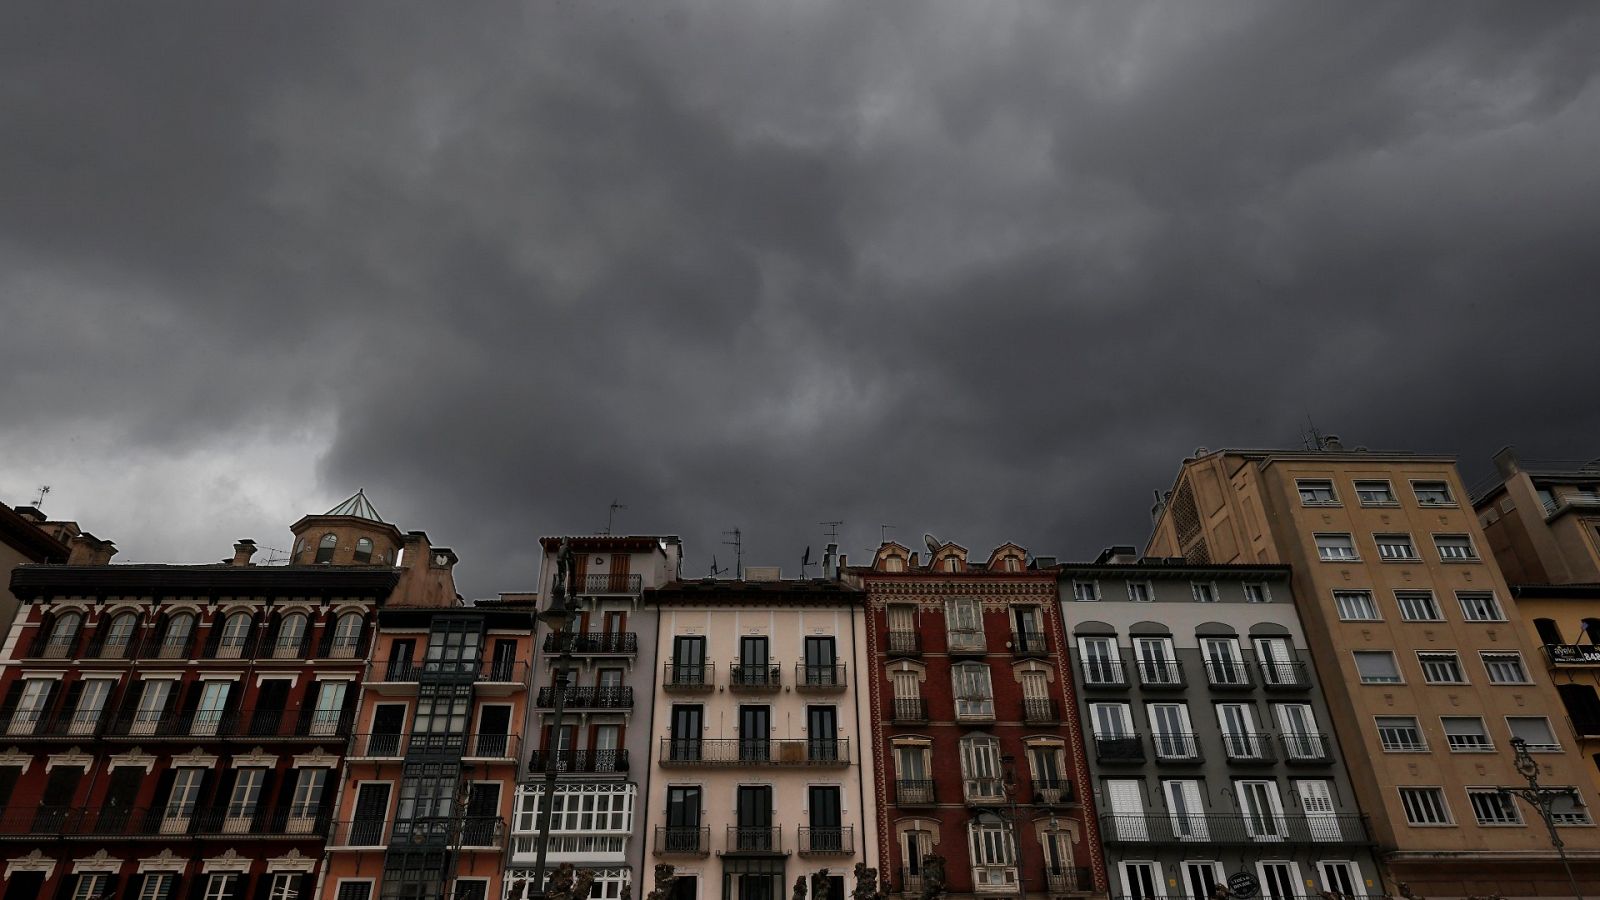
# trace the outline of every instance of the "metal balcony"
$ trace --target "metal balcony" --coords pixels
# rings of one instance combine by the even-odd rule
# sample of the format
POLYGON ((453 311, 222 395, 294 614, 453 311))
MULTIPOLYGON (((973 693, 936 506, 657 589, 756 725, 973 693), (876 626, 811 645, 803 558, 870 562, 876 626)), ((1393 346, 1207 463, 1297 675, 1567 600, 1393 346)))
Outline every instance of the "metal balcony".
POLYGON ((892 630, 887 632, 886 652, 891 656, 920 657, 922 653, 920 634, 916 631, 898 630, 892 630))
POLYGON ((848 738, 819 739, 731 739, 673 738, 660 738, 659 766, 671 767, 797 766, 841 767, 850 765, 848 738))
POLYGON ((1050 651, 1048 645, 1046 633, 1032 631, 1024 632, 1012 631, 1011 636, 1011 652, 1013 656, 1020 658, 1042 658, 1048 656, 1050 651))
POLYGON ((587 596, 602 595, 638 595, 642 588, 642 576, 638 574, 588 574, 583 576, 582 587, 580 593, 587 596))
POLYGON ((1207 683, 1212 689, 1227 690, 1249 690, 1254 686, 1250 667, 1246 663, 1212 660, 1207 660, 1204 664, 1207 675, 1207 683))
POLYGON ((148 715, 135 710, 120 713, 102 732, 102 739, 112 741, 235 741, 245 742, 304 741, 322 743, 344 743, 350 733, 354 715, 341 710, 304 709, 294 712, 276 708, 223 711, 196 710, 180 714, 148 715))
POLYGON ((1060 717, 1056 702, 1050 698, 1023 698, 1023 722, 1032 725, 1049 725, 1059 723, 1060 717))
POLYGON ((1181 844, 1274 845, 1324 843, 1331 844, 1367 844, 1371 842, 1363 817, 1358 815, 1277 816, 1214 815, 1198 814, 1187 816, 1155 815, 1108 815, 1101 816, 1101 838, 1108 844, 1181 844))
POLYGON ((936 803, 936 782, 930 779, 895 780, 895 794, 897 804, 901 806, 921 806, 932 805, 936 803))
POLYGON ((1320 733, 1285 733, 1277 736, 1282 748, 1284 760, 1291 764, 1327 764, 1333 761, 1332 747, 1333 736, 1320 733))
POLYGON ((798 855, 803 856, 842 855, 852 855, 854 851, 853 826, 817 827, 802 826, 798 830, 798 855))
POLYGON ((1175 660, 1137 660, 1135 664, 1141 686, 1147 690, 1164 689, 1183 689, 1186 685, 1182 662, 1175 660))
POLYGON ((782 826, 772 826, 754 827, 733 825, 727 827, 726 844, 722 855, 783 855, 782 836, 782 826))
POLYGON ((393 824, 382 817, 375 817, 366 819, 342 820, 334 821, 329 830, 328 846, 330 850, 369 848, 386 848, 391 842, 393 824))
POLYGON ((730 666, 729 690, 739 692, 775 692, 781 688, 781 666, 777 664, 763 663, 758 664, 754 663, 744 664, 736 663, 730 666))
POLYGON ((629 770, 628 750, 624 749, 604 750, 570 750, 558 752, 542 749, 530 752, 529 772, 535 774, 547 773, 552 765, 557 772, 571 774, 604 774, 623 773, 629 770))
POLYGON ((138 658, 145 659, 187 660, 194 658, 196 639, 196 632, 192 631, 186 635, 168 635, 159 640, 153 639, 142 641, 138 649, 138 658))
POLYGON ((1203 760, 1199 743, 1195 735, 1190 733, 1167 733, 1155 732, 1151 736, 1156 758, 1159 762, 1178 763, 1197 763, 1203 760))
POLYGON ((1072 781, 1057 779, 1035 779, 1032 783, 1032 801, 1034 805, 1046 807, 1062 807, 1076 802, 1072 781))
POLYGON ((0 840, 44 841, 48 839, 101 841, 151 837, 218 836, 278 840, 306 837, 319 839, 329 832, 329 819, 316 811, 291 808, 184 808, 154 807, 85 809, 54 806, 42 806, 31 809, 10 811, 0 816, 0 840))
POLYGON ((1080 664, 1081 682, 1086 688, 1111 689, 1127 688, 1129 681, 1124 660, 1097 659, 1083 659, 1080 664))
POLYGON ((1094 737, 1097 760, 1102 763, 1129 764, 1143 763, 1146 757, 1142 739, 1136 735, 1112 737, 1094 737))
MULTIPOLYGON (((564 693, 564 709, 568 711, 600 711, 633 709, 633 690, 631 686, 612 687, 567 687, 564 693)), ((557 688, 543 687, 538 690, 536 706, 541 709, 553 709, 557 688)))
POLYGON ((526 660, 485 659, 467 660, 415 660, 404 658, 391 658, 387 660, 373 660, 366 665, 365 685, 380 689, 391 686, 407 689, 422 681, 476 683, 479 691, 499 695, 518 688, 526 689, 530 683, 530 667, 526 660))
POLYGON ((980 656, 987 654, 986 635, 982 630, 948 630, 946 634, 947 638, 947 653, 952 656, 980 656))
POLYGON ((1258 764, 1265 765, 1277 762, 1270 733, 1223 733, 1222 740, 1226 757, 1231 762, 1241 764, 1258 764))
POLYGON ((76 658, 76 649, 80 634, 60 637, 42 634, 31 643, 26 655, 28 658, 45 659, 67 659, 76 658))
POLYGON ((664 673, 662 689, 669 692, 710 692, 713 688, 714 664, 710 662, 692 664, 668 663, 664 665, 664 673))
POLYGON ((891 724, 908 725, 924 724, 929 721, 928 706, 925 698, 905 698, 897 697, 892 699, 891 712, 891 724))
POLYGON ((1052 894, 1061 894, 1094 891, 1094 884, 1092 872, 1089 867, 1051 867, 1047 865, 1045 869, 1045 882, 1048 892, 1052 894))
POLYGON ((543 645, 544 652, 558 655, 564 642, 569 645, 571 654, 578 656, 617 655, 628 655, 637 653, 637 633, 631 632, 551 632, 546 634, 543 645))
POLYGON ((1301 661, 1271 663, 1269 662, 1258 663, 1262 676, 1262 686, 1268 691, 1291 691, 1310 690, 1311 684, 1305 662, 1301 661))
POLYGON ((655 830, 654 855, 671 855, 708 856, 710 852, 709 826, 657 826, 655 830))
POLYGON ((847 688, 846 667, 843 663, 824 665, 799 663, 796 667, 796 675, 795 690, 802 692, 842 692, 847 688))

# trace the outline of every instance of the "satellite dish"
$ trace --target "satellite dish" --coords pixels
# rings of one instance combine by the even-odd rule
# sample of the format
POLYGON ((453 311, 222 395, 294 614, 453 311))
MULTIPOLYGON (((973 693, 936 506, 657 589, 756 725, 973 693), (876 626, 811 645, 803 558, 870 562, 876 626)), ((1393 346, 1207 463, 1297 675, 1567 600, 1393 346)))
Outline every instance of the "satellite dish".
POLYGON ((935 553, 943 546, 943 542, 930 533, 924 533, 924 539, 925 543, 930 553, 935 553))

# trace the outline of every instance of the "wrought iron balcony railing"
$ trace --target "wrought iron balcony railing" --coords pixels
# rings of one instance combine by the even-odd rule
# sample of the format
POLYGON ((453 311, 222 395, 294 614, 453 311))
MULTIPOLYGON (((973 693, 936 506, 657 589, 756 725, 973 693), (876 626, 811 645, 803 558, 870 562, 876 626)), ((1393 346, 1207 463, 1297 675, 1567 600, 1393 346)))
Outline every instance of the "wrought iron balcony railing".
POLYGON ((1293 661, 1291 662, 1263 662, 1258 664, 1262 675, 1262 686, 1268 690, 1307 690, 1311 686, 1305 661, 1293 661))
POLYGON ((1044 657, 1049 654, 1047 636, 1044 632, 1028 631, 1012 631, 1011 636, 1011 651, 1014 656, 1023 658, 1044 657))
POLYGON ((1119 659, 1114 660, 1101 658, 1086 658, 1081 660, 1080 670, 1083 686, 1091 688, 1124 688, 1128 686, 1128 678, 1124 661, 1119 659))
POLYGON ((280 709, 224 710, 197 710, 173 714, 155 714, 136 710, 119 713, 101 733, 106 740, 237 740, 247 742, 294 740, 343 743, 350 733, 354 715, 339 709, 320 710, 312 708, 293 711, 280 709))
POLYGON ((931 805, 937 802, 936 783, 933 779, 900 779, 895 782, 896 803, 900 806, 914 806, 931 805))
POLYGON ((659 764, 663 766, 748 766, 752 765, 809 766, 846 766, 850 763, 848 738, 769 739, 765 738, 733 739, 677 738, 665 737, 660 739, 659 764))
POLYGON ((928 705, 925 698, 907 698, 897 697, 892 699, 891 710, 891 723, 896 724, 921 724, 929 721, 928 705))
POLYGON ((671 692, 707 692, 714 688, 714 664, 710 662, 698 663, 668 663, 664 665, 662 689, 671 692))
POLYGON ((1194 734, 1186 733, 1174 733, 1154 732, 1151 736, 1157 760, 1164 762, 1199 762, 1202 758, 1199 742, 1194 734))
POLYGON ((543 646, 544 652, 552 654, 560 653, 562 643, 569 644, 571 654, 582 656, 590 655, 633 654, 637 652, 637 632, 551 632, 546 634, 543 646))
POLYGON ((1208 686, 1217 689, 1245 690, 1254 687, 1250 667, 1243 662, 1219 660, 1206 660, 1204 664, 1206 669, 1208 686))
POLYGON ((1222 738, 1225 753, 1229 761, 1237 763, 1269 764, 1275 762, 1276 758, 1269 733, 1223 733, 1222 738))
POLYGON ((1367 844, 1370 839, 1363 816, 1357 815, 1275 816, 1217 815, 1195 814, 1186 816, 1160 815, 1102 815, 1101 820, 1101 835, 1108 844, 1148 843, 1245 844, 1324 843, 1367 844))
POLYGON ((848 855, 854 853, 853 826, 818 827, 814 826, 801 826, 798 830, 798 852, 800 856, 823 855, 848 855))
POLYGON ((1147 689, 1177 689, 1186 685, 1182 663, 1176 660, 1146 660, 1135 661, 1135 667, 1138 672, 1141 686, 1147 689))
POLYGON ((386 660, 375 660, 367 664, 366 682, 370 684, 381 683, 409 683, 430 680, 476 682, 482 685, 519 685, 525 688, 529 685, 530 668, 526 660, 485 659, 471 660, 416 660, 405 658, 391 658, 386 660))
POLYGON ((922 650, 920 634, 916 631, 910 630, 889 630, 887 634, 887 651, 889 655, 898 656, 922 656, 922 650))
POLYGON ((1097 758, 1101 763, 1141 763, 1145 761, 1145 751, 1142 739, 1137 735, 1110 737, 1098 737, 1094 739, 1097 758))
POLYGON ((628 594, 637 594, 641 592, 643 577, 639 574, 588 574, 583 576, 581 592, 583 595, 628 594))
POLYGON ((1085 892, 1092 891, 1094 887, 1092 872, 1089 867, 1073 867, 1067 866, 1053 867, 1046 865, 1044 874, 1046 888, 1050 894, 1085 892))
POLYGON ((529 773, 543 774, 553 767, 557 772, 575 774, 599 774, 622 773, 629 771, 628 751, 624 749, 604 750, 572 750, 557 752, 542 749, 532 751, 529 762, 529 773))
POLYGON ((1332 762, 1331 735, 1316 733, 1291 733, 1281 733, 1278 738, 1282 748, 1285 761, 1291 763, 1323 764, 1332 762))
POLYGON ((710 852, 710 826, 657 826, 655 832, 654 851, 655 855, 675 855, 708 856, 710 852))
POLYGON ((796 690, 804 692, 835 692, 845 690, 847 686, 846 667, 844 663, 828 664, 811 664, 801 663, 796 665, 796 690))
POLYGON ((1049 698, 1023 698, 1023 720, 1025 724, 1042 725, 1053 724, 1059 722, 1059 714, 1056 702, 1049 698))
POLYGON ((299 807, 264 808, 252 807, 199 808, 178 806, 81 808, 56 806, 41 806, 30 809, 9 811, 0 815, 0 839, 47 840, 108 839, 171 836, 223 836, 243 838, 276 839, 307 837, 319 838, 329 833, 329 817, 316 809, 299 807))
POLYGON ((734 825, 728 827, 724 854, 783 854, 782 833, 782 826, 765 826, 755 827, 734 825))
MULTIPOLYGON (((620 686, 616 687, 569 687, 565 689, 564 708, 568 710, 616 710, 631 709, 633 705, 633 690, 631 686, 620 686)), ((543 687, 538 690, 536 706, 542 709, 553 709, 557 689, 550 687, 543 687)))
POLYGON ((744 692, 767 692, 780 690, 781 685, 781 665, 766 663, 734 663, 729 668, 729 690, 744 692))

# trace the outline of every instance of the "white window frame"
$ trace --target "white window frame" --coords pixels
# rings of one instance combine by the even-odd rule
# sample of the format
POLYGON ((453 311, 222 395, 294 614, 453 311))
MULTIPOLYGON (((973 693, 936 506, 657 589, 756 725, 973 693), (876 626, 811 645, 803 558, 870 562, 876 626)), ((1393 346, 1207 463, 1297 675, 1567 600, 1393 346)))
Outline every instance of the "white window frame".
POLYGON ((1513 720, 1542 721, 1545 732, 1549 739, 1547 742, 1529 742, 1525 745, 1530 753, 1561 753, 1563 748, 1549 717, 1536 715, 1514 716, 1507 715, 1505 719, 1508 734, 1512 737, 1520 737, 1512 724, 1513 720))
POLYGON ((24 686, 10 720, 7 729, 8 734, 32 734, 43 715, 50 696, 51 690, 57 683, 56 678, 23 678, 22 682, 24 686))
POLYGON ((1077 602, 1097 602, 1101 600, 1101 594, 1099 582, 1095 580, 1076 579, 1072 582, 1073 588, 1073 599, 1077 602))
POLYGON ((1146 711, 1157 760, 1187 760, 1199 757, 1199 748, 1187 704, 1178 702, 1146 703, 1146 711), (1175 710, 1178 730, 1166 729, 1166 713, 1175 710))
POLYGON ((1497 787, 1466 787, 1466 794, 1478 827, 1526 827, 1525 823, 1515 797, 1501 792, 1497 787), (1480 804, 1479 799, 1491 801, 1501 815, 1487 819, 1485 813, 1490 802, 1480 804))
POLYGON ((1129 679, 1122 663, 1120 648, 1114 636, 1100 635, 1086 635, 1077 637, 1080 667, 1085 683, 1092 685, 1125 685, 1129 679), (1090 647, 1108 650, 1105 654, 1092 654, 1088 651, 1090 647), (1092 672, 1096 677, 1090 678, 1092 672))
POLYGON ((1463 533, 1433 533, 1432 538, 1441 563, 1475 563, 1481 560, 1471 535, 1463 533), (1450 543, 1441 543, 1442 539, 1450 543))
POLYGON ((1397 753, 1428 752, 1427 740, 1419 718, 1413 715, 1375 715, 1374 725, 1379 737, 1380 745, 1384 752, 1397 753), (1409 720, 1417 741, 1404 744, 1390 742, 1385 735, 1385 730, 1394 731, 1404 727, 1385 723, 1385 719, 1392 720, 1409 720))
POLYGON ((1418 590, 1396 589, 1394 593, 1396 605, 1400 612, 1402 621, 1411 622, 1440 622, 1445 620, 1436 594, 1430 590, 1418 590), (1424 617, 1412 615, 1416 603, 1421 602, 1425 597, 1427 609, 1431 614, 1424 617), (1408 609, 1408 603, 1414 607, 1408 609))
POLYGON ((1296 478, 1296 489, 1303 507, 1337 507, 1342 505, 1339 500, 1337 488, 1333 478, 1296 478), (1323 491, 1325 486, 1326 499, 1313 498, 1308 500, 1307 493, 1317 493, 1323 491))
POLYGON ((1456 825, 1445 792, 1441 786, 1425 785, 1407 785, 1397 787, 1401 803, 1401 807, 1408 824, 1414 827, 1450 827, 1456 825), (1437 800, 1437 812, 1442 818, 1437 821, 1420 821, 1413 817, 1413 804, 1407 801, 1408 794, 1419 796, 1425 795, 1437 800))
POLYGON ((1318 560, 1326 562, 1358 562, 1361 558, 1352 534, 1348 533, 1326 532, 1313 534, 1318 560))
POLYGON ((231 894, 234 880, 243 877, 241 873, 231 872, 213 872, 208 875, 203 900, 227 900, 231 894))
POLYGON ((1216 582, 1200 581, 1192 581, 1190 585, 1192 598, 1195 603, 1215 603, 1220 602, 1220 593, 1216 582))
POLYGON ((1269 586, 1264 582, 1246 582, 1241 585, 1246 603, 1271 603, 1271 596, 1269 586), (1252 591, 1257 592, 1258 599, 1252 597, 1252 591))
POLYGON ((1357 650, 1352 652, 1352 656, 1358 676, 1359 683, 1366 685, 1384 685, 1405 684, 1405 679, 1398 663, 1398 658, 1394 652, 1389 650, 1379 650, 1365 651, 1357 650), (1386 655, 1393 664, 1395 674, 1394 678, 1373 678, 1362 672, 1360 661, 1364 658, 1374 658, 1380 655, 1386 655))
POLYGON ((1419 666, 1424 676, 1424 683, 1432 685, 1465 685, 1470 683, 1467 677, 1465 667, 1457 650, 1436 650, 1416 651, 1419 666), (1437 667, 1453 666, 1455 678, 1436 678, 1437 667))
POLYGON ((110 873, 85 871, 76 873, 71 900, 94 900, 103 894, 103 888, 110 876, 110 873))
POLYGON ((1130 602, 1146 603, 1154 601, 1155 594, 1153 582, 1147 581, 1127 581, 1128 598, 1130 602), (1140 592, 1144 596, 1139 596, 1140 592))
POLYGON ((1493 591, 1471 590, 1473 591, 1456 591, 1456 597, 1460 606, 1465 620, 1469 622, 1486 623, 1498 623, 1507 621, 1505 615, 1504 608, 1493 591), (1474 601, 1486 599, 1493 610, 1495 618, 1480 617, 1474 609, 1469 606, 1469 600, 1474 601))
POLYGON ((1525 685, 1533 683, 1530 672, 1520 650, 1504 651, 1493 651, 1479 650, 1480 660, 1484 667, 1488 683, 1494 685, 1525 685), (1513 664, 1521 677, 1514 680, 1498 678, 1496 670, 1513 664))
POLYGON ((1410 484, 1413 495, 1419 506, 1426 508, 1446 508, 1459 506, 1447 480, 1439 479, 1411 479, 1410 484), (1422 495, 1424 491, 1435 492, 1433 487, 1424 488, 1418 487, 1424 485, 1431 486, 1438 485, 1438 491, 1444 493, 1444 500, 1426 500, 1422 495))
POLYGON ((1353 622, 1359 621, 1368 622, 1383 621, 1382 614, 1373 592, 1369 590, 1354 589, 1346 590, 1341 589, 1332 591, 1336 612, 1340 621, 1353 622), (1360 608, 1364 604, 1366 609, 1360 608))
POLYGON ((1171 636, 1142 636, 1132 638, 1136 664, 1140 671, 1140 683, 1159 686, 1175 686, 1183 683, 1182 672, 1175 653, 1171 636))
POLYGON ((995 714, 995 704, 991 670, 984 663, 964 662, 951 667, 952 687, 957 719, 993 719, 995 714))
POLYGON ((1373 541, 1378 550, 1379 560, 1386 562, 1419 562, 1420 558, 1414 541, 1409 533, 1393 532, 1373 534, 1373 541))
POLYGON ((1491 735, 1482 716, 1462 715, 1458 716, 1440 716, 1441 731, 1445 736, 1447 746, 1451 753, 1493 753, 1496 749, 1491 735), (1477 722, 1478 732, 1459 731, 1453 734, 1450 727, 1452 721, 1465 722, 1477 722), (1452 738, 1462 739, 1457 741, 1452 738), (1481 743, 1476 740, 1481 738, 1481 743))
POLYGON ((176 878, 176 873, 168 871, 151 871, 144 873, 139 890, 137 900, 163 900, 169 892, 171 881, 176 878))
POLYGON ((1394 493, 1392 483, 1387 479, 1358 479, 1353 482, 1353 487, 1360 505, 1364 507, 1396 507, 1400 505, 1398 500, 1394 493), (1386 499, 1367 499, 1362 493, 1372 493, 1376 485, 1382 485, 1382 492, 1386 495, 1386 499))

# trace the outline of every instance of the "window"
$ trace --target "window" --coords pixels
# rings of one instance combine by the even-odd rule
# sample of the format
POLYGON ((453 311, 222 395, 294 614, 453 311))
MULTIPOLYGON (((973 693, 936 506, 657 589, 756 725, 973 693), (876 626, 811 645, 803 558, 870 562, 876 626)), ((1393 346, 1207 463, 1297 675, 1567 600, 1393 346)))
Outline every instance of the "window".
POLYGON ((980 892, 1015 885, 1017 880, 1012 851, 1014 845, 1009 826, 1002 820, 992 815, 983 815, 969 823, 969 846, 973 869, 974 889, 980 892))
POLYGON ((365 564, 370 563, 372 557, 373 547, 373 542, 368 538, 362 537, 357 540, 356 547, 353 554, 353 561, 358 564, 365 564))
POLYGON ((1253 603, 1263 603, 1270 602, 1270 595, 1266 585, 1261 583, 1243 583, 1243 589, 1246 602, 1253 603))
MULTIPOLYGON (((471 687, 464 685, 450 686, 428 685, 420 688, 412 732, 418 735, 460 735, 465 733, 468 708, 472 701, 471 687)), ((344 682, 330 682, 329 684, 344 684, 344 682)), ((342 710, 342 695, 340 699, 342 710)))
POLYGON ((1531 682, 1520 651, 1480 651, 1481 658, 1491 684, 1527 684, 1531 682))
POLYGON ((1419 652, 1418 656, 1426 684, 1463 684, 1467 683, 1458 653, 1451 651, 1442 652, 1419 652))
POLYGON ((1397 684, 1403 682, 1393 653, 1389 651, 1354 651, 1354 661, 1362 684, 1397 684))
POLYGON ((948 647, 952 650, 980 651, 984 649, 985 643, 983 627, 977 602, 974 598, 952 598, 946 605, 948 647))
POLYGON ((237 771, 233 790, 228 803, 224 831, 228 833, 243 833, 248 831, 251 820, 254 818, 265 776, 266 770, 259 767, 244 767, 237 771))
POLYGON ((1100 599, 1098 583, 1094 581, 1073 581, 1073 588, 1074 600, 1080 602, 1094 602, 1100 599))
POLYGON ((337 536, 332 533, 327 533, 320 539, 314 562, 319 563, 326 563, 331 562, 337 545, 337 536))
POLYGON ((168 872, 149 872, 144 874, 136 900, 165 900, 173 884, 175 874, 168 872))
POLYGON ((371 892, 371 881, 341 881, 338 885, 336 900, 370 900, 371 892))
POLYGON ((1147 713, 1151 726, 1157 759, 1193 759, 1199 756, 1198 746, 1194 737, 1187 707, 1182 703, 1147 704, 1147 713))
POLYGON ((1374 539, 1377 546, 1380 558, 1387 561, 1416 561, 1418 557, 1411 538, 1408 534, 1375 534, 1374 539))
POLYGON ((1501 793, 1497 788, 1468 788, 1467 794, 1477 822, 1480 826, 1523 825, 1522 820, 1514 799, 1510 795, 1501 793))
POLYGON ((129 612, 125 612, 116 616, 109 624, 106 638, 100 652, 100 657, 114 657, 121 656, 126 650, 132 639, 137 619, 136 614, 129 612))
POLYGON ((964 780, 964 794, 967 799, 1000 798, 1003 794, 1001 779, 1001 764, 998 740, 992 737, 970 736, 962 739, 960 747, 962 776, 964 780))
POLYGON ((1250 705, 1237 703, 1217 704, 1216 711, 1226 753, 1230 759, 1254 760, 1263 758, 1265 751, 1265 737, 1257 732, 1250 705))
POLYGON ((1319 558, 1325 561, 1336 561, 1355 560, 1359 559, 1352 539, 1349 534, 1317 534, 1315 538, 1319 558))
POLYGON ((71 644, 75 639, 82 620, 81 614, 74 612, 68 612, 57 617, 54 622, 50 633, 49 644, 58 647, 64 647, 71 644))
POLYGON ((1521 738, 1526 744, 1529 752, 1560 752, 1561 747, 1552 730, 1549 720, 1541 716, 1507 716, 1507 722, 1509 730, 1513 738, 1521 738))
POLYGON ((308 617, 303 613, 295 612, 284 616, 280 623, 278 635, 274 645, 274 656, 278 658, 292 658, 299 655, 306 635, 308 617))
MULTIPOLYGON (((350 683, 342 680, 324 680, 319 682, 316 702, 311 723, 311 735, 326 735, 337 734, 340 730, 346 696, 350 683)), ((462 719, 456 732, 457 736, 464 733, 466 723, 462 719)), ((417 721, 422 719, 422 700, 419 696, 417 721)), ((434 708, 436 724, 439 710, 434 708)))
POLYGON ((109 879, 109 875, 105 873, 84 872, 77 875, 72 895, 72 900, 95 900, 103 895, 109 879))
POLYGON ((1178 685, 1182 683, 1182 674, 1173 651, 1171 639, 1166 637, 1150 638, 1133 638, 1135 654, 1141 682, 1146 685, 1178 685))
POLYGON ((1436 599, 1431 591, 1396 591, 1395 596, 1403 621, 1443 621, 1443 616, 1436 599))
POLYGON ((1249 681, 1248 673, 1242 662, 1242 656, 1237 640, 1233 638, 1204 638, 1201 642, 1209 682, 1214 685, 1247 685, 1249 681))
POLYGON ((1078 641, 1085 683, 1095 685, 1119 685, 1125 683, 1125 677, 1120 661, 1119 650, 1113 637, 1080 637, 1078 641))
POLYGON ((1344 621, 1376 621, 1381 619, 1377 606, 1370 592, 1363 590, 1356 591, 1334 591, 1334 597, 1339 618, 1344 621))
POLYGON ((1496 598, 1492 592, 1457 592, 1457 598, 1462 609, 1464 618, 1468 621, 1485 622, 1503 622, 1505 618, 1496 598))
POLYGON ((348 612, 338 617, 331 647, 333 657, 353 657, 359 645, 363 629, 364 620, 360 613, 348 612))
POLYGON ((280 873, 272 874, 268 900, 298 900, 299 895, 298 882, 302 876, 298 873, 280 873))
POLYGON ((195 615, 186 612, 174 614, 168 621, 159 652, 162 659, 180 658, 187 653, 188 643, 192 635, 195 623, 195 615))
POLYGON ((1455 504, 1448 485, 1446 481, 1412 481, 1412 490, 1420 506, 1451 506, 1455 504))
POLYGON ((1396 506, 1397 502, 1392 490, 1390 482, 1386 480, 1356 480, 1354 486, 1359 501, 1362 506, 1396 506))
POLYGON ((1408 823, 1412 825, 1453 825, 1442 789, 1437 787, 1400 787, 1399 791, 1408 823))
POLYGON ((31 734, 39 723, 44 714, 46 705, 52 689, 56 682, 52 679, 37 678, 24 680, 22 694, 12 715, 8 728, 9 734, 31 734))
POLYGON ((237 873, 213 873, 208 876, 203 900, 228 900, 234 892, 234 885, 241 876, 237 873))
POLYGON ((315 817, 322 803, 328 779, 329 768, 300 768, 289 812, 290 819, 309 819, 315 817))
POLYGON ((1463 716, 1447 716, 1440 718, 1451 752, 1492 752, 1493 746, 1481 717, 1463 716))
POLYGON ((1412 752, 1425 751, 1427 748, 1417 718, 1409 716, 1377 716, 1375 720, 1382 747, 1387 752, 1412 752))
POLYGON ((227 616, 223 623, 222 633, 216 651, 216 658, 238 659, 242 656, 249 636, 253 619, 249 613, 240 611, 227 616))
POLYGON ((1554 825, 1587 825, 1592 823, 1587 810, 1582 803, 1581 798, 1575 790, 1571 795, 1555 795, 1551 808, 1551 819, 1554 825))
POLYGON ((1129 600, 1133 602, 1152 602, 1153 598, 1153 590, 1151 582, 1129 582, 1127 586, 1129 600))
POLYGON ((133 735, 150 735, 155 734, 160 724, 173 691, 174 682, 167 679, 144 679, 133 721, 129 733, 133 735))
POLYGON ((1297 479, 1296 483, 1303 505, 1308 506, 1337 506, 1338 502, 1332 481, 1327 479, 1297 479))
POLYGON ((1215 583, 1205 582, 1191 582, 1191 589, 1194 602, 1205 603, 1213 603, 1218 601, 1217 589, 1215 583))
POLYGON ((1456 561, 1473 561, 1479 558, 1468 535, 1434 535, 1434 542, 1441 561, 1447 562, 1456 561))
POLYGON ((232 681, 214 680, 203 681, 200 699, 192 721, 190 733, 194 735, 213 735, 217 733, 225 713, 232 685, 232 681))
POLYGON ((86 679, 69 727, 70 733, 76 735, 92 734, 101 717, 112 689, 117 683, 116 679, 86 679))
POLYGON ((981 663, 964 663, 951 667, 957 718, 994 718, 993 696, 989 668, 981 663))
POLYGON ((198 799, 201 783, 207 770, 197 767, 182 767, 174 770, 174 779, 164 810, 162 833, 182 833, 186 828, 188 820, 194 813, 198 799))

